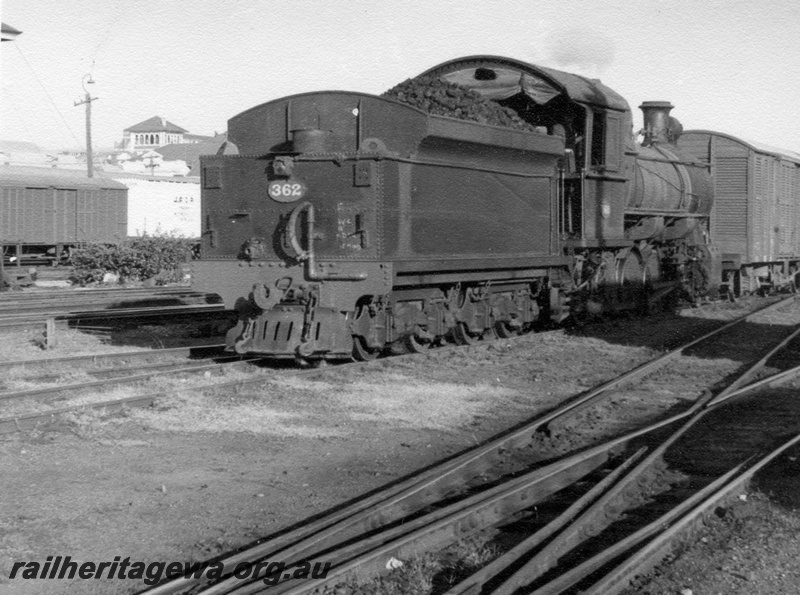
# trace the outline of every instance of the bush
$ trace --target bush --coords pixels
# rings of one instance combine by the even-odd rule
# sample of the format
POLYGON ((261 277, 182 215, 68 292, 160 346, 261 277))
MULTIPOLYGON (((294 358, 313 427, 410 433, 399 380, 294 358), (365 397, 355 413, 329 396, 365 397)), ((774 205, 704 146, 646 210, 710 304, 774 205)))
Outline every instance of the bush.
POLYGON ((181 265, 188 261, 193 244, 192 240, 167 236, 143 236, 129 239, 115 245, 99 244, 85 244, 75 249, 70 258, 74 270, 73 281, 80 285, 102 283, 107 274, 116 275, 122 282, 143 281, 154 278, 159 285, 174 281, 178 281, 182 278, 181 265))

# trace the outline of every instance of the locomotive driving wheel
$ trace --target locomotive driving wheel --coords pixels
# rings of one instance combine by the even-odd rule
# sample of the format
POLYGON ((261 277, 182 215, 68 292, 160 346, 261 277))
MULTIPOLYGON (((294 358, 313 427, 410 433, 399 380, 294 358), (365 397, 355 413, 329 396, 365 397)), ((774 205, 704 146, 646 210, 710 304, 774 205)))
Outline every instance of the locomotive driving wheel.
POLYGON ((644 285, 645 271, 642 265, 638 252, 631 251, 619 262, 618 269, 619 297, 620 304, 623 309, 633 309, 641 307, 644 296, 644 285))
POLYGON ((652 314, 663 309, 663 299, 654 299, 655 285, 661 278, 661 268, 659 259, 657 254, 654 250, 646 259, 643 266, 643 301, 642 308, 644 314, 652 314))

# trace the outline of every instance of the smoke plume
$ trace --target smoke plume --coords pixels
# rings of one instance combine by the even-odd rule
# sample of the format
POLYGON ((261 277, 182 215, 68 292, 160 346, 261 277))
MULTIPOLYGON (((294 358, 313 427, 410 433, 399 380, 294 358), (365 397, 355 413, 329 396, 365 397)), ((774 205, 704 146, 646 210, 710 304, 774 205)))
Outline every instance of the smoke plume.
POLYGON ((592 72, 599 74, 614 61, 615 53, 615 45, 613 40, 608 36, 590 29, 582 28, 572 28, 550 33, 545 42, 547 55, 556 66, 575 68, 592 72))

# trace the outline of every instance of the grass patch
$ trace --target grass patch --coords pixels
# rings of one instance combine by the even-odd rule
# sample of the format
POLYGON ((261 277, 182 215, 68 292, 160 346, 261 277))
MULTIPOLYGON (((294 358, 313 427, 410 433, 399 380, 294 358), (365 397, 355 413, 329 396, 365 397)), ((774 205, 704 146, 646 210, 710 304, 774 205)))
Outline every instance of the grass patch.
POLYGON ((487 382, 471 385, 433 381, 386 371, 355 379, 348 383, 336 383, 288 377, 276 380, 274 384, 284 388, 335 400, 337 406, 350 420, 401 424, 416 428, 439 429, 451 429, 464 426, 477 416, 503 402, 513 406, 517 391, 487 382))
POLYGON ((124 351, 146 351, 150 349, 140 348, 129 345, 112 346, 107 343, 103 337, 86 333, 71 329, 58 329, 56 333, 57 344, 55 348, 47 350, 43 349, 43 331, 28 330, 3 333, 0 343, 0 356, 4 361, 15 360, 45 360, 69 356, 112 353, 124 351))

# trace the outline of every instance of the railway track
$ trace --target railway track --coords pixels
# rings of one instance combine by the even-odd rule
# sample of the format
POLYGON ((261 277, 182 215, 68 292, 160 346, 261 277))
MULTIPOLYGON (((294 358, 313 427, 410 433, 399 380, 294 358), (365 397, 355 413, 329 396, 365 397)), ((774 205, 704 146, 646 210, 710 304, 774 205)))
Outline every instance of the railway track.
MULTIPOLYGON (((64 375, 65 366, 73 367, 89 364, 106 364, 106 366, 82 369, 85 374, 101 378, 95 380, 0 392, 0 433, 7 433, 41 425, 61 414, 88 409, 102 409, 109 410, 126 406, 149 406, 160 396, 164 396, 164 392, 154 392, 117 399, 97 399, 93 402, 84 402, 69 404, 53 404, 92 389, 102 390, 121 385, 135 385, 160 376, 219 372, 233 365, 239 365, 255 359, 228 355, 222 351, 223 345, 204 345, 200 346, 144 351, 132 351, 112 354, 77 356, 39 360, 8 361, 0 363, 0 369, 11 370, 24 370, 29 373, 21 378, 17 374, 16 379, 34 383, 56 381, 64 375), (9 413, 8 409, 20 402, 29 403, 33 401, 39 409, 9 413), (53 372, 54 367, 62 371, 53 372)), ((3 384, 7 385, 8 371, 3 384)))
MULTIPOLYGON (((240 565, 266 560, 279 560, 289 565, 308 559, 332 561, 334 569, 326 581, 285 581, 269 591, 298 593, 333 585, 350 575, 366 577, 385 571, 392 561, 405 559, 410 552, 441 548, 464 536, 508 521, 508 516, 517 514, 588 477, 612 473, 620 454, 647 441, 651 449, 677 424, 697 414, 706 403, 702 400, 648 426, 602 444, 584 448, 580 453, 557 457, 546 463, 533 451, 551 425, 571 416, 602 400, 619 387, 639 379, 663 367, 699 343, 719 336, 731 328, 789 303, 789 298, 724 325, 571 400, 560 407, 481 446, 450 459, 288 532, 221 559, 225 572, 229 574, 240 565), (521 471, 518 464, 508 462, 521 452, 528 468, 521 471)), ((262 581, 249 582, 230 576, 224 580, 199 591, 208 595, 257 593, 265 587, 262 581)), ((725 391, 729 394, 762 373, 767 362, 793 338, 794 334, 787 337, 732 382, 725 391)), ((168 582, 147 592, 151 595, 162 595, 185 592, 203 582, 195 577, 168 582)))
POLYGON ((793 391, 774 389, 800 375, 799 366, 748 387, 733 391, 712 400, 674 432, 646 458, 598 491, 596 501, 581 502, 463 583, 448 591, 448 595, 482 592, 505 595, 524 589, 527 593, 565 593, 577 589, 582 593, 605 594, 616 593, 628 586, 629 581, 665 556, 673 541, 726 499, 739 494, 749 479, 759 470, 786 450, 800 442, 800 407, 793 391), (491 584, 496 588, 482 589, 491 584))
POLYGON ((164 303, 185 303, 190 301, 203 302, 209 301, 207 294, 193 291, 187 287, 163 287, 159 288, 99 288, 10 292, 0 293, 0 312, 16 312, 23 313, 47 310, 68 312, 93 307, 97 310, 101 307, 114 308, 131 304, 150 305, 160 305, 164 303))
POLYGON ((55 320, 60 326, 83 326, 99 321, 139 318, 156 318, 165 313, 170 316, 214 314, 224 310, 217 297, 189 290, 185 287, 150 289, 135 288, 127 289, 101 289, 11 293, 0 293, 0 332, 39 327, 49 319, 55 320))
MULTIPOLYGON (((155 391, 119 398, 86 400, 65 404, 61 403, 91 390, 99 394, 115 386, 138 385, 158 377, 172 377, 193 374, 215 375, 231 369, 262 362, 265 358, 225 353, 223 344, 81 356, 0 362, 0 369, 22 369, 33 373, 17 379, 35 383, 59 380, 65 373, 48 371, 48 367, 76 366, 106 362, 108 367, 81 370, 87 375, 102 377, 94 380, 0 392, 0 434, 15 432, 34 427, 42 427, 62 414, 88 410, 111 411, 128 407, 147 407, 153 405, 157 399, 167 397, 183 390, 155 391), (38 409, 8 412, 9 405, 34 401, 38 409), (168 356, 185 358, 181 360, 163 361, 168 356), (119 366, 124 360, 130 365, 119 366), (141 363, 130 363, 142 359, 141 363)), ((195 392, 206 390, 233 389, 263 384, 269 380, 268 376, 255 374, 254 378, 208 383, 201 386, 192 386, 185 389, 195 392)), ((282 372, 298 376, 318 375, 325 372, 326 368, 304 370, 290 370, 282 372)))
MULTIPOLYGON (((0 434, 41 426, 65 413, 91 409, 114 410, 126 407, 147 407, 166 394, 160 390, 116 399, 96 399, 92 402, 84 401, 55 407, 53 403, 92 389, 102 391, 114 386, 138 384, 154 378, 196 373, 214 373, 243 364, 260 362, 263 358, 224 356, 223 360, 216 363, 161 362, 122 369, 116 366, 112 369, 86 370, 90 375, 103 376, 123 374, 117 377, 0 393, 0 403, 8 404, 33 399, 39 404, 46 403, 46 409, 25 411, 0 412, 0 434)), ((778 308, 789 300, 782 300, 744 316, 638 367, 626 374, 578 397, 555 412, 551 419, 542 421, 536 435, 538 448, 543 448, 542 435, 599 401, 616 388, 639 378, 668 363, 680 354, 705 339, 719 334, 739 324, 746 323, 754 317, 778 308)), ((131 352, 98 356, 82 356, 1 363, 0 368, 31 367, 47 363, 53 367, 65 362, 76 366, 83 362, 95 362, 100 359, 119 360, 151 359, 156 352, 158 358, 171 354, 189 357, 193 351, 208 350, 203 347, 163 349, 154 352, 131 352)), ((256 375, 251 379, 237 379, 232 381, 211 383, 206 386, 192 387, 194 391, 204 390, 235 389, 263 384, 269 379, 261 375, 256 375)), ((284 370, 280 373, 298 376, 313 376, 324 374, 328 367, 308 370, 284 370)), ((40 382, 59 378, 59 374, 40 374, 34 380, 40 382)), ((370 367, 374 362, 348 363, 347 366, 370 367)), ((417 354, 396 355, 394 359, 413 358, 417 354)), ((444 350, 460 348, 451 346, 440 348, 444 350)), ((221 350, 222 346, 213 346, 221 350)))

